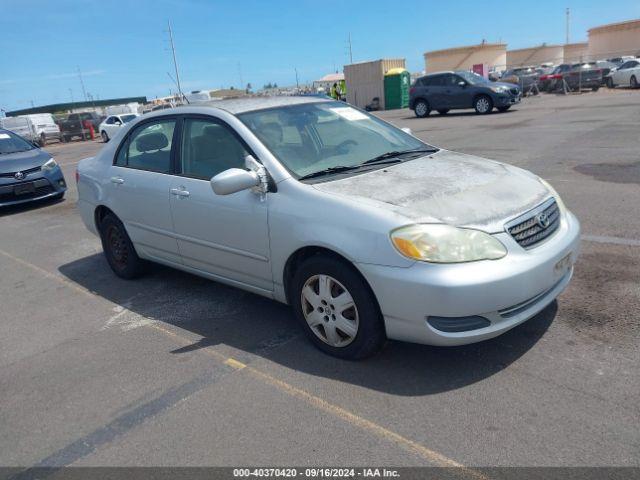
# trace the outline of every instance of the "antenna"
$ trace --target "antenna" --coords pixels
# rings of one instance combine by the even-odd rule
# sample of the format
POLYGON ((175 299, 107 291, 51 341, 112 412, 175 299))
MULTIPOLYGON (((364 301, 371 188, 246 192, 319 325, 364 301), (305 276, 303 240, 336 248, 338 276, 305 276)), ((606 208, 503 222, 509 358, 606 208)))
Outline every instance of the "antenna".
POLYGON ((242 63, 238 62, 238 71, 240 83, 239 88, 241 91, 245 86, 243 80, 242 73, 241 64, 242 63))
POLYGON ((568 8, 566 8, 566 44, 569 44, 570 40, 569 28, 570 22, 570 9, 568 8))
POLYGON ((350 60, 350 64, 353 64, 352 47, 351 37, 351 33, 349 32, 348 38, 349 54, 350 60))
MULTIPOLYGON (((181 89, 179 75, 174 43, 172 31, 170 22, 168 19, 168 29, 172 54, 173 61, 174 65, 176 79, 175 82, 177 86, 179 94, 182 98, 186 99, 181 89)), ((187 103, 189 103, 188 101, 187 99, 187 103)))
POLYGON ((80 68, 77 65, 77 68, 78 74, 82 89, 84 100, 87 101, 87 95, 80 68))

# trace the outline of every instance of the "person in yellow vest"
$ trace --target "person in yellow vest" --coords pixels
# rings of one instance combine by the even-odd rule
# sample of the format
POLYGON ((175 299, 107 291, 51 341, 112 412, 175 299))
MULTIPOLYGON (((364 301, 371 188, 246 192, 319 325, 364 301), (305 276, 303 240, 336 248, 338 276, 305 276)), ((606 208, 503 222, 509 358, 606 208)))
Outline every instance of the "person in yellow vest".
POLYGON ((336 100, 340 100, 340 92, 337 83, 334 83, 330 91, 330 96, 336 100))

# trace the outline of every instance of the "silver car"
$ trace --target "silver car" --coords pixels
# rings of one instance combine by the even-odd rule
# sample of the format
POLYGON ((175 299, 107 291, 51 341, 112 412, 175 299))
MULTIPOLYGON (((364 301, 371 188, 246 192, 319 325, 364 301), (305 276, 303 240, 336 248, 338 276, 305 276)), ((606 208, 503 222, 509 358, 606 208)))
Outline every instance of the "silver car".
POLYGON ((141 275, 148 261, 157 262, 290 304, 311 341, 324 352, 344 358, 363 358, 379 350, 387 338, 433 345, 459 345, 492 338, 531 318, 554 300, 569 284, 579 247, 580 225, 550 185, 530 172, 505 164, 436 148, 369 114, 340 102, 310 96, 219 101, 205 106, 186 106, 144 115, 122 128, 95 158, 83 160, 78 167, 79 210, 86 226, 101 238, 106 258, 116 275, 128 279, 141 275))

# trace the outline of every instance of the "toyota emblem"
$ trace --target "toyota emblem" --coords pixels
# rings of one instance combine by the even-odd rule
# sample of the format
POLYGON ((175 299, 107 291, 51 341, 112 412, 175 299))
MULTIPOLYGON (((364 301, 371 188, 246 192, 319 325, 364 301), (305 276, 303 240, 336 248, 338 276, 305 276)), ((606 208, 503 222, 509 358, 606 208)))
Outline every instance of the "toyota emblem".
POLYGON ((544 212, 542 212, 536 216, 536 220, 539 226, 545 229, 549 226, 550 222, 549 215, 544 212))
POLYGON ((23 172, 19 171, 14 174, 14 178, 17 180, 21 180, 25 178, 25 174, 23 172))

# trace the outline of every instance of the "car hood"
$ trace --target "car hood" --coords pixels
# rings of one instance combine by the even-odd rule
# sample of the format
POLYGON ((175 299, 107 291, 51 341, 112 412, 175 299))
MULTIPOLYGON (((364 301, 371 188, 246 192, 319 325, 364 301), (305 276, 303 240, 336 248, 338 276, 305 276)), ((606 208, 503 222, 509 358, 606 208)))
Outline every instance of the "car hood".
POLYGON ((53 157, 45 151, 38 149, 33 149, 28 151, 6 154, 0 154, 0 173, 10 173, 28 169, 43 165, 48 160, 53 157))
POLYGON ((510 88, 518 88, 520 87, 516 84, 507 82, 502 82, 498 81, 496 82, 492 82, 491 86, 500 86, 510 88))
POLYGON ((329 182, 314 184, 315 188, 327 193, 340 195, 377 209, 385 209, 406 218, 409 222, 422 223, 444 223, 456 226, 480 229, 489 233, 504 231, 504 222, 538 205, 552 195, 534 174, 518 168, 497 162, 463 154, 442 150, 437 153, 370 172, 329 182))

